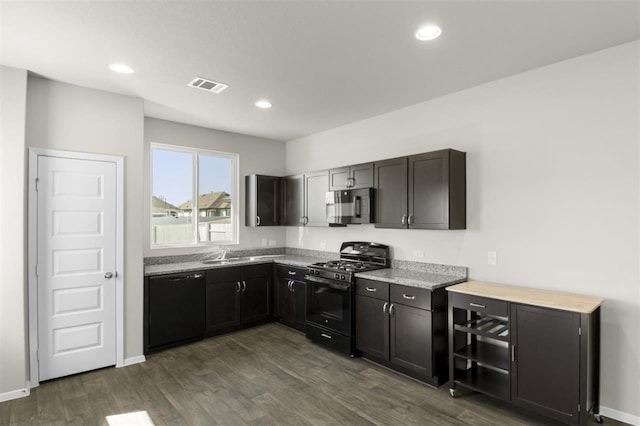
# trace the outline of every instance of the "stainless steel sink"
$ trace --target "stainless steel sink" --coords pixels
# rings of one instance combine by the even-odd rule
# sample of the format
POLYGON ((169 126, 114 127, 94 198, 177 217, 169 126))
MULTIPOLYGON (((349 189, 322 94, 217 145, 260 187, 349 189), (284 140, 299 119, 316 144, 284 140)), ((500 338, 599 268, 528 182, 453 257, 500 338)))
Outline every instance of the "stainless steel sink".
POLYGON ((257 256, 248 256, 232 258, 224 259, 217 259, 205 260, 201 262, 205 264, 218 265, 232 264, 237 263, 249 262, 258 260, 267 259, 284 256, 285 255, 261 255, 257 256))

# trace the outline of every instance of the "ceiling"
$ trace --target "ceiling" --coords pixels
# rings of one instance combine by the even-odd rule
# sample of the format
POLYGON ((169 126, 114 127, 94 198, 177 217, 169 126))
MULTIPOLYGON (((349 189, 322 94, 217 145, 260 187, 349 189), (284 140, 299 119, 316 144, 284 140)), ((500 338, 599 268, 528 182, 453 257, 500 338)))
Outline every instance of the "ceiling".
POLYGON ((361 120, 524 71, 638 39, 640 7, 639 0, 571 0, 363 1, 274 1, 4 1, 0 2, 1 36, 0 64, 28 70, 50 79, 142 98, 146 116, 286 141, 361 120), (217 95, 186 86, 197 76, 228 84, 229 88, 217 95), (419 42, 413 36, 418 27, 426 23, 436 23, 444 29, 441 38, 431 42, 419 42), (129 75, 114 74, 107 66, 112 63, 126 63, 137 71, 129 75), (260 98, 268 98, 274 107, 263 111, 252 105, 260 98))

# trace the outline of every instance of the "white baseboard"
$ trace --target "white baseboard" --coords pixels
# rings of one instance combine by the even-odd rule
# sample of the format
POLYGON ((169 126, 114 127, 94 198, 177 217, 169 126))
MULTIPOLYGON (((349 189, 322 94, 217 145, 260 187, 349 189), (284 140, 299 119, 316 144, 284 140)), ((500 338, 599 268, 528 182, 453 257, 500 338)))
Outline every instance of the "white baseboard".
POLYGON ((640 426, 640 416, 637 416, 606 407, 600 406, 599 409, 599 413, 604 417, 610 418, 616 420, 636 426, 640 426))
POLYGON ((19 398, 29 396, 30 392, 29 384, 28 381, 25 385, 25 388, 12 391, 3 393, 0 393, 0 402, 2 402, 19 398))
POLYGON ((144 355, 128 358, 125 359, 123 364, 122 365, 118 365, 115 367, 120 368, 139 363, 142 363, 146 361, 146 359, 144 355))

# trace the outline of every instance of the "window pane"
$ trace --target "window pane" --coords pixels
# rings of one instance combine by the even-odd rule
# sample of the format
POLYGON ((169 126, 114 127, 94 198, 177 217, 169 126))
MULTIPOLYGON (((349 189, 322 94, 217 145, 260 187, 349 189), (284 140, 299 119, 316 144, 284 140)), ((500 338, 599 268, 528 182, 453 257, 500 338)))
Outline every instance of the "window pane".
POLYGON ((151 245, 172 244, 185 244, 194 243, 194 228, 192 215, 193 181, 193 157, 191 153, 180 152, 170 150, 152 149, 152 195, 151 245))
POLYGON ((233 241, 234 237, 233 231, 234 227, 232 209, 233 159, 203 154, 199 154, 199 178, 199 198, 198 202, 199 214, 198 236, 200 241, 211 241, 216 242, 233 241))

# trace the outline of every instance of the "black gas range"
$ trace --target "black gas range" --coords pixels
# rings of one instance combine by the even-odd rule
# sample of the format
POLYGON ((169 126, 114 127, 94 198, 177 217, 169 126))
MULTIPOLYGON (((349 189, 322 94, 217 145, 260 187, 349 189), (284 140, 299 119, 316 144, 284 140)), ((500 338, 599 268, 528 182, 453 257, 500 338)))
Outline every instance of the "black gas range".
POLYGON ((339 259, 314 264, 309 266, 305 278, 307 284, 306 303, 307 337, 315 342, 353 356, 355 355, 355 311, 354 307, 355 295, 355 273, 390 267, 390 254, 388 246, 376 243, 366 242, 344 242, 341 246, 339 259))

